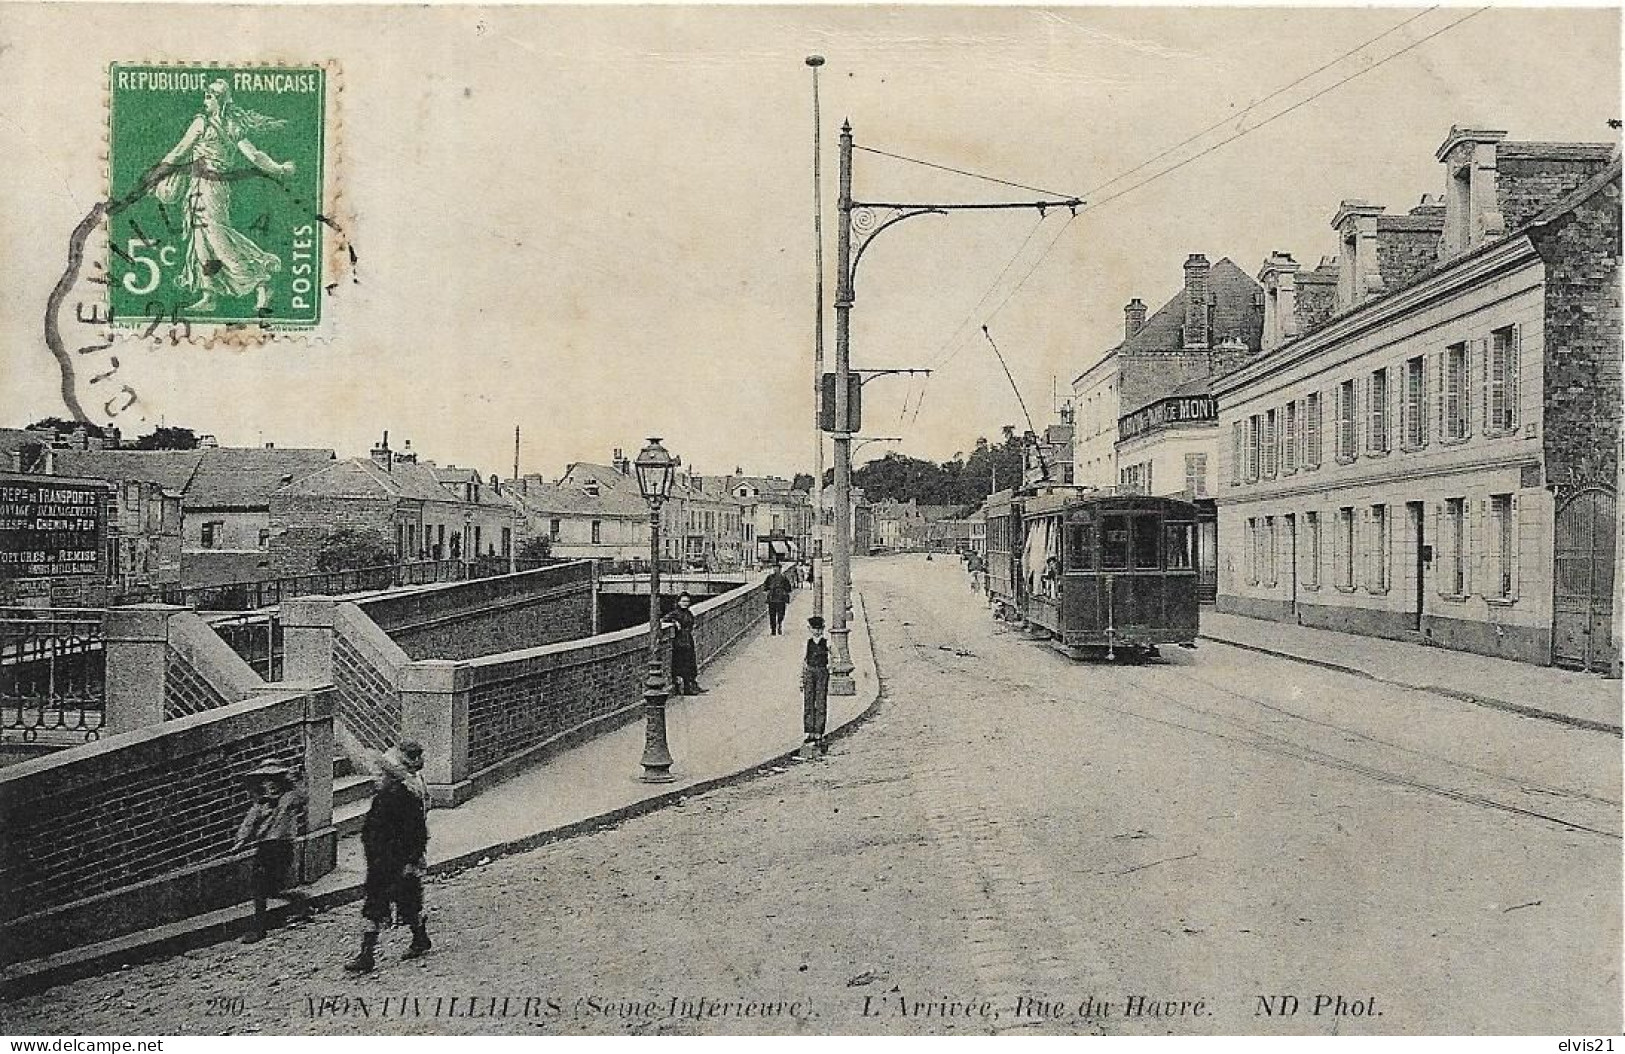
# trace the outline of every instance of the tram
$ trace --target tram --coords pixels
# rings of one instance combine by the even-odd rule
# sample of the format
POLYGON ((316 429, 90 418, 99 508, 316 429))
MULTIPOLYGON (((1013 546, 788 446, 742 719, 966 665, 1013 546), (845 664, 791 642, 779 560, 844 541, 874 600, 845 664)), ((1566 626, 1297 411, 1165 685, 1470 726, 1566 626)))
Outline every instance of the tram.
POLYGON ((1000 492, 987 502, 988 592, 999 616, 1019 622, 1076 658, 1099 653, 1112 660, 1121 651, 1153 656, 1161 643, 1193 646, 1199 629, 1197 506, 1176 499, 1056 488, 1047 493, 1000 492))

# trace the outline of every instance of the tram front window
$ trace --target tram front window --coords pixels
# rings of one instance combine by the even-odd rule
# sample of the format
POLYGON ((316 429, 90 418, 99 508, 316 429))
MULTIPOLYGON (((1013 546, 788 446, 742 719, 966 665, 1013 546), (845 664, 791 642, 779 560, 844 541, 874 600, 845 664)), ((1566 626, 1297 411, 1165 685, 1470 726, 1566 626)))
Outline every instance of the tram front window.
POLYGON ((1138 516, 1133 518, 1133 545, 1134 565, 1135 569, 1155 569, 1159 567, 1159 558, 1158 519, 1153 516, 1138 516))
POLYGON ((1103 539, 1101 565, 1104 570, 1123 570, 1129 568, 1129 517, 1122 515, 1106 515, 1103 522, 1103 539))
POLYGON ((1067 570, 1092 570, 1094 565, 1095 531, 1093 524, 1072 525, 1068 530, 1067 570))
POLYGON ((1194 565, 1195 541, 1195 525, 1191 523, 1167 523, 1165 527, 1166 549, 1166 567, 1170 570, 1190 570, 1194 565))

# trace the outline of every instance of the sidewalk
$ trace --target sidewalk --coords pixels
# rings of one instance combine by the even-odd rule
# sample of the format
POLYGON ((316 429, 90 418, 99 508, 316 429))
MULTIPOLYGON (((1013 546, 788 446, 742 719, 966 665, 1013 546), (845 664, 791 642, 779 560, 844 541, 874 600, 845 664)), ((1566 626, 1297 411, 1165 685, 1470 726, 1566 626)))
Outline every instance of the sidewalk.
MULTIPOLYGON (((456 871, 645 813, 762 769, 791 764, 803 740, 799 674, 812 593, 800 589, 788 609, 783 636, 769 636, 765 617, 757 633, 700 672, 707 695, 672 699, 666 712, 675 783, 647 784, 638 781, 645 732, 642 719, 574 747, 495 786, 456 808, 430 811, 430 872, 456 871)), ((6 968, 4 979, 8 996, 234 937, 246 929, 252 908, 246 904, 6 968)), ((856 695, 830 698, 827 730, 832 736, 855 725, 878 701, 879 685, 862 598, 855 593, 850 639, 856 695)), ((359 834, 340 840, 336 870, 305 889, 316 906, 328 908, 360 899, 364 868, 359 834)))
POLYGON ((1587 729, 1621 734, 1622 682, 1591 674, 1504 660, 1442 648, 1312 628, 1204 610, 1201 616, 1201 638, 1367 677, 1383 683, 1420 690, 1587 729))

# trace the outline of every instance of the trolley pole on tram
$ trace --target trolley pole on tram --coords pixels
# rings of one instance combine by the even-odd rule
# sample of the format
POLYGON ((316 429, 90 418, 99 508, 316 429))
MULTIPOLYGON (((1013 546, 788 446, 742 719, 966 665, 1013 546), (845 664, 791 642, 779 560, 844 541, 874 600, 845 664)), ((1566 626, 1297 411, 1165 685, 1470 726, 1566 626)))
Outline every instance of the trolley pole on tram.
POLYGON ((1069 208, 1074 214, 1084 202, 1079 198, 1010 202, 961 203, 856 202, 852 196, 854 142, 850 120, 845 120, 839 140, 839 180, 835 314, 835 346, 832 436, 834 464, 833 493, 834 529, 833 582, 830 619, 831 659, 829 692, 833 695, 855 695, 849 644, 850 575, 852 551, 851 454, 856 422, 850 420, 850 315, 855 299, 854 281, 856 267, 866 249, 881 232, 905 220, 924 215, 947 215, 950 211, 1037 210, 1041 215, 1049 208, 1069 208), (854 253, 852 241, 855 210, 863 217, 861 240, 854 253))

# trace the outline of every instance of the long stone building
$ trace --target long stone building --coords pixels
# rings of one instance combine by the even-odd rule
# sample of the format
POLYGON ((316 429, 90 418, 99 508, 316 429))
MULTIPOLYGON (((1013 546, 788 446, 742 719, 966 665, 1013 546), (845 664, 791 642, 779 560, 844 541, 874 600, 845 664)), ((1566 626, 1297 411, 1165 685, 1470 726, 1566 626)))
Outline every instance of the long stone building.
POLYGON ((1274 253, 1264 266, 1266 354, 1214 382, 1224 440, 1219 501, 1221 552, 1219 610, 1527 660, 1606 670, 1620 654, 1613 613, 1620 402, 1620 160, 1613 144, 1512 142, 1500 131, 1453 128, 1438 151, 1445 192, 1400 216, 1363 201, 1344 201, 1332 221, 1338 238, 1336 311, 1328 316, 1297 301, 1301 277, 1289 254, 1274 253))

